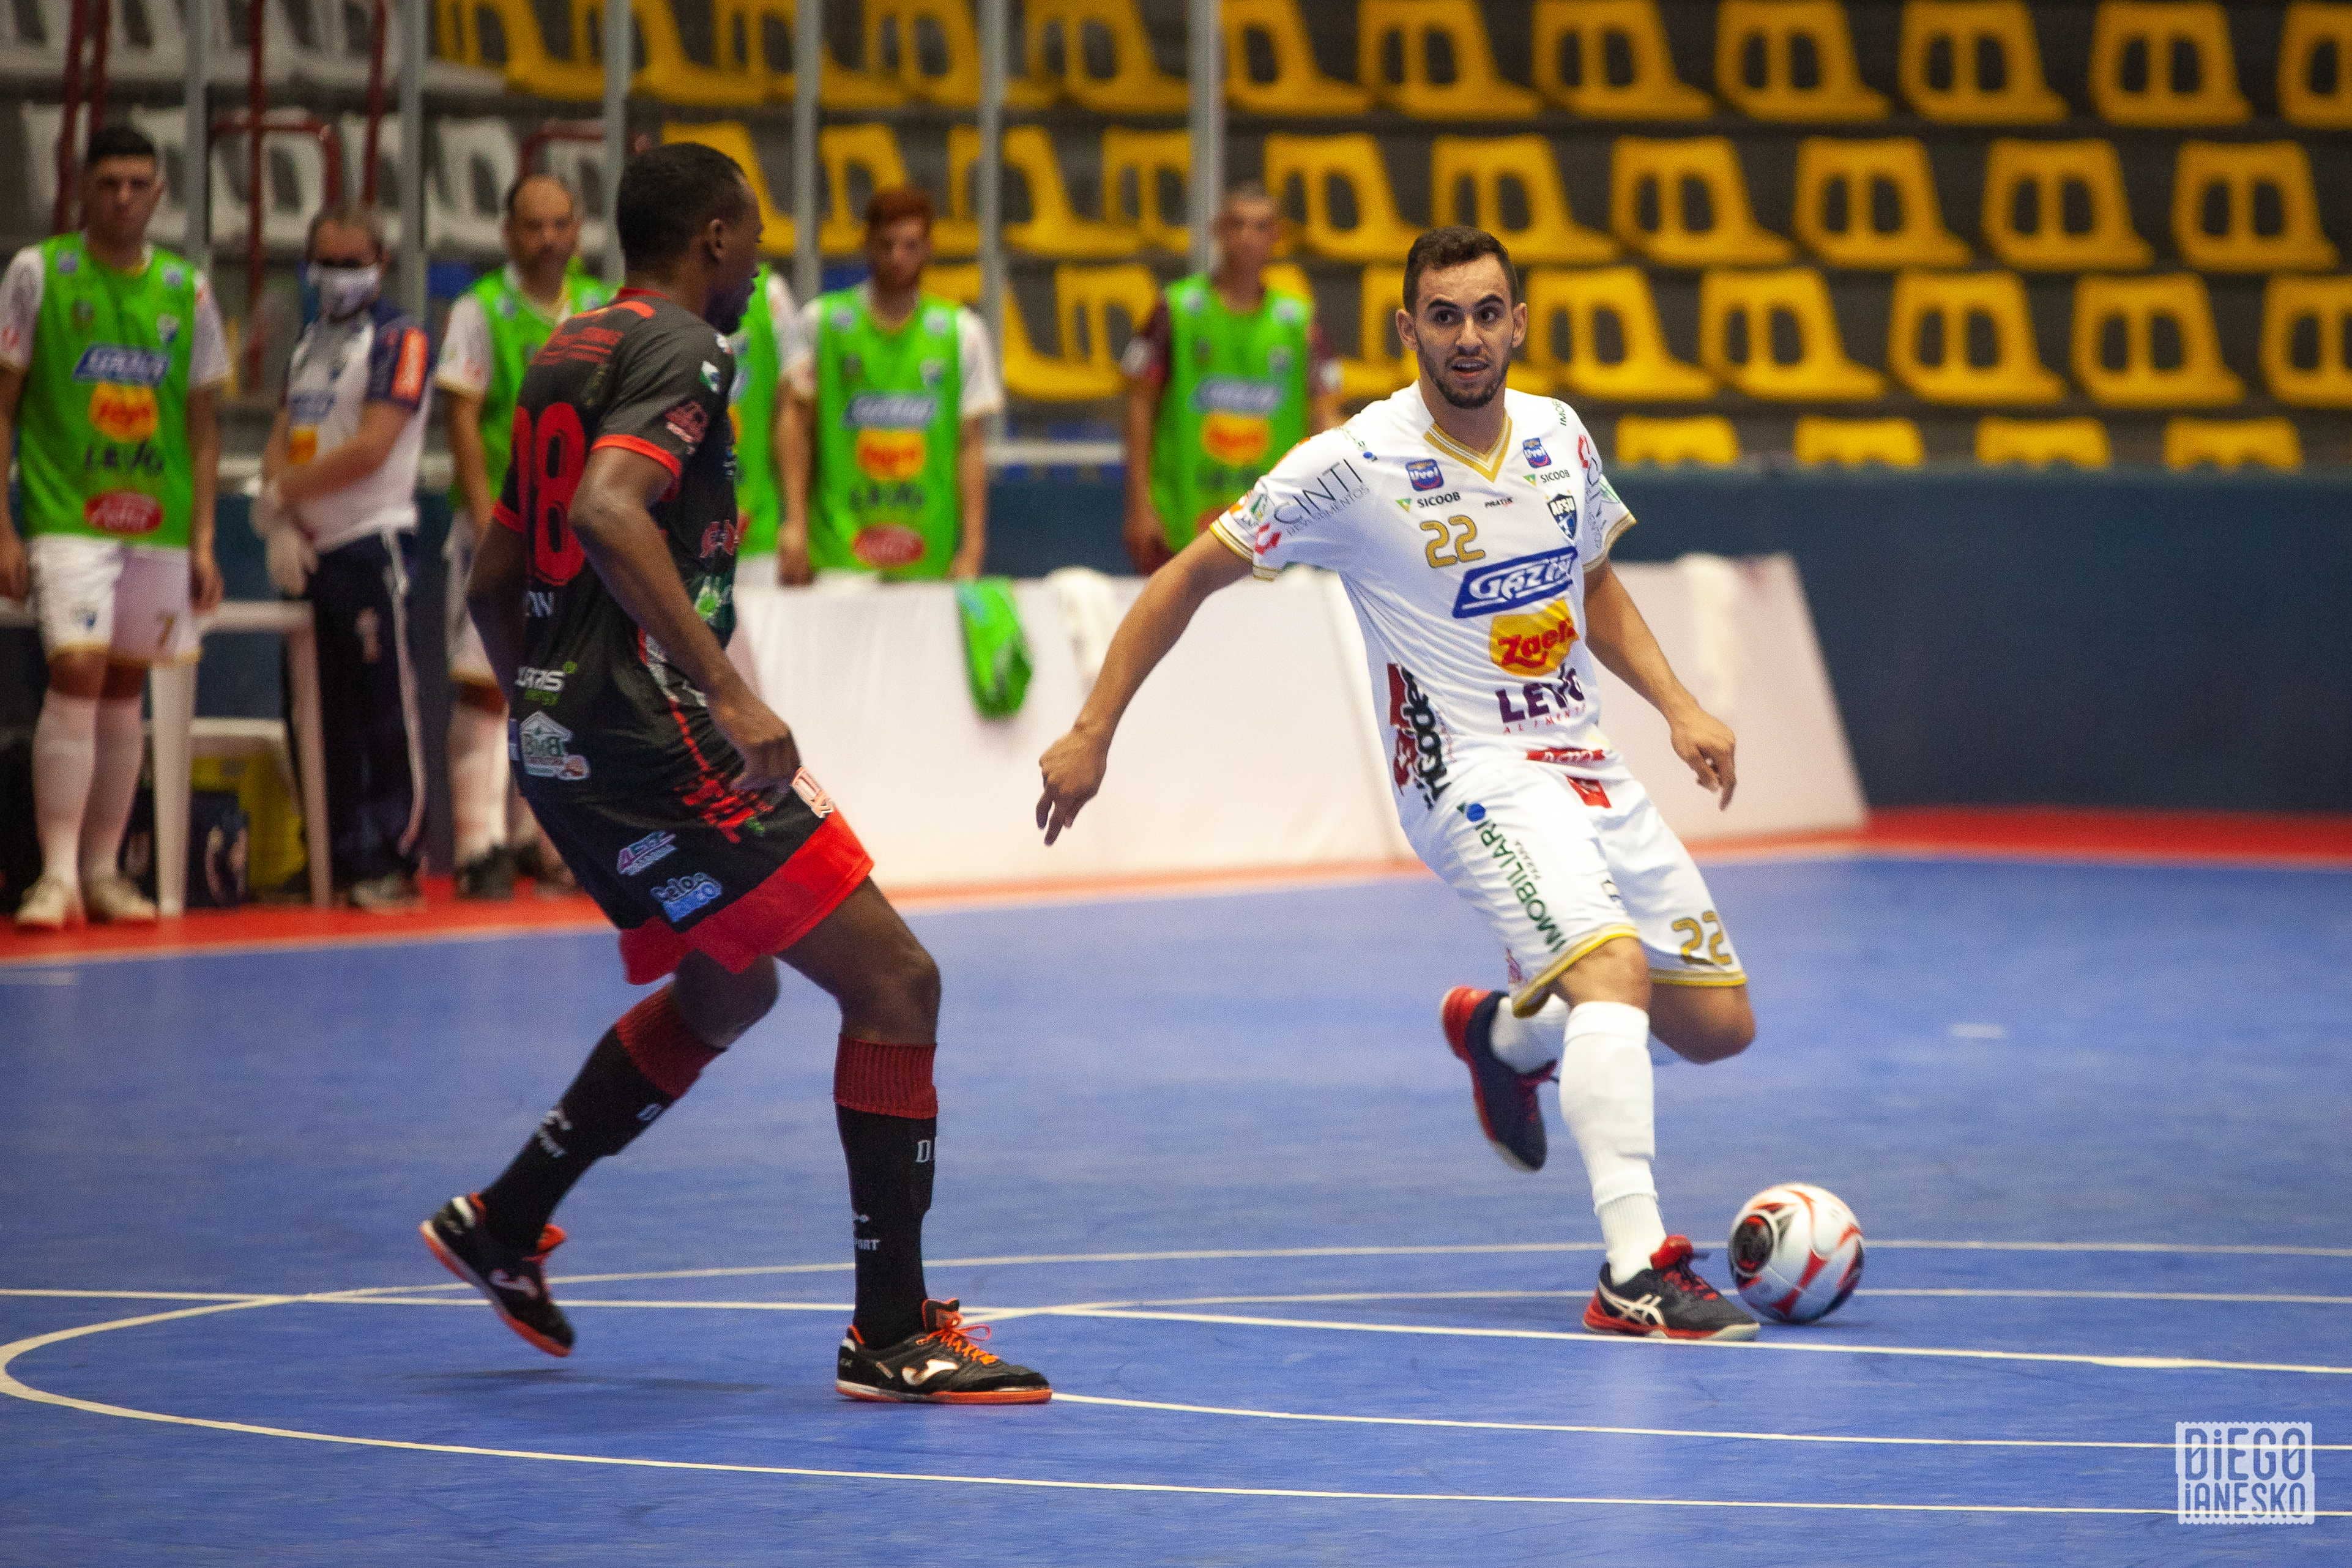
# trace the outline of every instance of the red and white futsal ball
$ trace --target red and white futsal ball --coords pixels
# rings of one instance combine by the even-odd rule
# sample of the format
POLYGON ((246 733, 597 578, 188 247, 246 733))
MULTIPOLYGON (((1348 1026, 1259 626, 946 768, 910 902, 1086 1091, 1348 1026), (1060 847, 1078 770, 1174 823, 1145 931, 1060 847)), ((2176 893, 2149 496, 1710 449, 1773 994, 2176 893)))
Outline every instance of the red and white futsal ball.
POLYGON ((1855 1290, 1864 1270, 1864 1250, 1862 1230, 1852 1210, 1837 1197, 1820 1186, 1788 1182, 1759 1192, 1743 1206, 1733 1224, 1728 1248, 1732 1275, 1742 1301, 1765 1320, 1800 1324, 1820 1320, 1840 1307, 1855 1290))

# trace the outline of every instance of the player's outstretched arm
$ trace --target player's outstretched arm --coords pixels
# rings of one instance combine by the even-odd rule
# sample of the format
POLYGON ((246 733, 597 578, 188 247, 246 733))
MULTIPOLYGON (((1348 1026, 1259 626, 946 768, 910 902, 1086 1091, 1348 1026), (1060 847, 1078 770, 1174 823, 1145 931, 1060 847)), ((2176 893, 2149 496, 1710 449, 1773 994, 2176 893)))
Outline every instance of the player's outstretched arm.
POLYGON ((673 474, 659 462, 625 447, 602 445, 592 451, 573 498, 569 521, 590 563, 615 601, 661 648, 670 663, 705 695, 712 718, 741 757, 745 768, 735 782, 738 789, 753 789, 788 785, 799 769, 798 746, 789 727, 753 693, 695 610, 647 504, 669 486, 673 474))
POLYGON ((1702 785, 1718 795, 1719 808, 1728 808, 1736 787, 1736 738, 1730 728, 1705 710, 1674 674, 1664 653, 1611 563, 1604 559, 1587 570, 1584 599, 1588 640, 1596 658, 1657 710, 1669 723, 1671 743, 1702 785))
POLYGON ((1213 593, 1250 574, 1253 565, 1212 532, 1204 531, 1164 568, 1152 574, 1117 631, 1092 690, 1070 730, 1046 749, 1040 760, 1044 786, 1035 818, 1050 846, 1100 789, 1116 727, 1139 689, 1181 636, 1202 602, 1213 593))

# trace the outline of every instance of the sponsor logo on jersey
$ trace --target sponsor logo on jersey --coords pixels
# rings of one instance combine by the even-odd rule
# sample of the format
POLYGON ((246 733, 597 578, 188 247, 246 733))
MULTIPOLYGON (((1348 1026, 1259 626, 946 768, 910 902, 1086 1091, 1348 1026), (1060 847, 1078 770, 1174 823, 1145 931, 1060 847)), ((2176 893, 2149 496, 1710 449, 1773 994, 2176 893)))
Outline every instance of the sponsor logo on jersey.
POLYGON ((675 878, 654 888, 652 894, 668 919, 674 922, 683 919, 720 897, 724 889, 709 873, 698 872, 675 878))
POLYGON ((704 361, 699 363, 699 378, 705 388, 714 392, 719 390, 720 372, 719 367, 711 361, 704 361))
POLYGON ((1274 413, 1282 401, 1283 392, 1277 384, 1236 377, 1211 377, 1202 380, 1192 396, 1195 412, 1214 412, 1266 416, 1274 413))
POLYGON ((927 461, 927 432, 921 428, 905 429, 872 427, 859 429, 854 444, 854 458, 861 474, 881 484, 911 480, 921 473, 927 461))
POLYGON ((156 318, 156 329, 161 341, 168 348, 176 339, 182 326, 182 320, 175 314, 163 313, 156 318))
POLYGON ((673 405, 662 414, 663 423, 676 440, 690 448, 698 445, 708 430, 708 412, 698 401, 688 398, 673 405))
POLYGON ((914 528, 896 524, 879 524, 859 529, 852 543, 853 553, 861 563, 882 570, 908 567, 921 561, 926 547, 923 536, 914 528))
POLYGON ((1609 809, 1611 802, 1604 786, 1599 781, 1569 775, 1566 781, 1586 806, 1600 809, 1609 809))
POLYGON ((1489 653, 1495 665, 1509 674, 1520 675, 1549 675, 1566 660, 1579 634, 1568 601, 1559 598, 1531 612, 1497 614, 1489 623, 1489 653))
POLYGON ((675 834, 666 831, 656 831, 648 834, 623 849, 616 859, 616 873, 624 877, 635 875, 671 855, 675 850, 675 834))
POLYGON ((722 553, 734 550, 739 547, 743 527, 741 517, 738 516, 728 519, 714 521, 706 527, 699 542, 698 556, 705 559, 722 553))
POLYGON ((576 782, 590 777, 589 760, 570 751, 569 744, 573 733, 543 712, 535 712, 515 725, 514 756, 518 763, 529 776, 576 782))
POLYGON ((1529 468, 1543 469, 1550 466, 1550 461, 1540 438, 1528 438, 1522 442, 1522 450, 1529 468))
POLYGON ((792 788, 820 821, 832 815, 836 808, 828 795, 804 768, 797 771, 792 782, 792 788))
POLYGON ((1565 538, 1573 543, 1577 535, 1578 511, 1574 497, 1562 493, 1546 495, 1546 501, 1551 516, 1565 538))
POLYGON ((1433 496, 1396 498, 1399 507, 1408 512, 1415 508, 1435 508, 1461 504, 1462 493, 1458 490, 1449 490, 1433 496))
POLYGON ((516 684, 519 694, 527 700, 545 706, 552 705, 562 695, 568 674, 576 668, 575 664, 568 664, 562 669, 530 666, 518 667, 516 684))
POLYGON ((425 391, 429 347, 427 337, 421 329, 408 328, 404 330, 390 389, 392 398, 413 403, 422 399, 425 391))
POLYGON ((88 419, 96 431, 114 442, 127 444, 151 440, 160 430, 160 406, 154 391, 146 386, 100 382, 93 388, 88 405, 88 419))
MULTIPOLYGON (((1483 808, 1473 806, 1463 814, 1476 826, 1477 841, 1486 849, 1547 950, 1557 955, 1565 947, 1566 938, 1540 894, 1533 862, 1524 845, 1506 833, 1497 822, 1486 820, 1483 808)), ((1515 971, 1511 978, 1515 989, 1521 981, 1515 971)))
POLYGON ((539 590, 525 590, 527 618, 541 618, 552 616, 554 612, 555 593, 551 591, 539 590))
POLYGON ((1496 695, 1499 717, 1507 733, 1515 733, 1532 727, 1548 727, 1569 721, 1582 710, 1586 698, 1574 667, 1562 667, 1555 677, 1496 689, 1496 695))
POLYGON ((1265 418, 1215 410, 1207 413, 1202 421, 1200 439, 1203 454, 1215 462, 1234 468, 1255 465, 1264 459, 1270 449, 1272 438, 1271 423, 1265 418))
POLYGON ((1369 491, 1369 486, 1351 463, 1342 459, 1297 487, 1297 493, 1276 507, 1273 521, 1294 525, 1339 510, 1369 491))
POLYGON ((926 429, 934 422, 938 412, 938 397, 929 393, 901 393, 863 392, 851 397, 845 423, 855 429, 917 431, 926 429))
POLYGON ((1528 750, 1526 754, 1528 760, 1561 765, 1597 765, 1607 762, 1610 753, 1604 748, 1570 747, 1541 747, 1528 750))
POLYGON ((162 504, 156 497, 134 491, 110 491, 89 497, 84 504, 85 525, 103 533, 119 536, 137 536, 160 530, 163 520, 162 504))
POLYGON ((1443 486, 1444 480, 1441 466, 1436 461, 1429 459, 1410 459, 1404 468, 1414 490, 1423 491, 1437 489, 1443 486))
POLYGON ((1455 619, 1469 619, 1517 609, 1560 595, 1572 581, 1579 551, 1570 544, 1550 551, 1477 567, 1463 578, 1452 612, 1455 619))
POLYGON ((129 386, 160 387, 169 376, 170 360, 166 353, 121 345, 96 344, 86 348, 76 362, 72 379, 84 383, 118 383, 129 386))
POLYGON ((1412 675, 1400 664, 1388 664, 1390 700, 1389 720, 1393 737, 1392 774, 1397 789, 1413 789, 1432 807, 1449 780, 1450 740, 1425 692, 1412 675))

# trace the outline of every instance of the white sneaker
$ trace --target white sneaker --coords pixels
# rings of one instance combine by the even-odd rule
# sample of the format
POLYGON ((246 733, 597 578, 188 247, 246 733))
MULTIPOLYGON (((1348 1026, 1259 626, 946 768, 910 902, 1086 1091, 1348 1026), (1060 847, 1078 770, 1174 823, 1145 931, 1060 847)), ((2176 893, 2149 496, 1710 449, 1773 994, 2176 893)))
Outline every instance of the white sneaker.
POLYGON ((130 880, 116 873, 85 877, 83 898, 89 916, 96 921, 112 924, 149 924, 158 920, 157 905, 143 896, 130 880))
POLYGON ((82 924, 84 917, 82 901, 76 888, 59 878, 44 876, 28 890, 16 912, 15 924, 21 930, 58 930, 82 924))

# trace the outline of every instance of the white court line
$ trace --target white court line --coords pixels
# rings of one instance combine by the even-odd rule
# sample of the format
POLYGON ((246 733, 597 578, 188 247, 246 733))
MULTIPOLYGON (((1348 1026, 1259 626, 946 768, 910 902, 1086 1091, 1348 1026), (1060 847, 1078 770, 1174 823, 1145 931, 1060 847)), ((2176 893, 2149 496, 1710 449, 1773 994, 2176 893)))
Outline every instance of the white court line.
MULTIPOLYGON (((2352 1305, 2352 1295, 2327 1295, 1950 1288, 1888 1288, 1858 1291, 1854 1300, 1896 1297, 2163 1301, 2228 1303, 2352 1305)), ((1441 1291, 1321 1292, 1302 1294, 1222 1295, 1097 1302, 1087 1305, 1146 1308, 1218 1305, 1336 1303, 1397 1301, 1560 1300, 1581 1299, 1581 1291, 1524 1290, 1475 1290, 1441 1291)), ((1030 1313, 1042 1309, 1008 1309, 1030 1313)))
POLYGON ((47 1289, 23 1288, 19 1289, 0 1289, 0 1298, 110 1299, 238 1302, 275 1301, 281 1298, 250 1292, 193 1292, 122 1290, 47 1289))
MULTIPOLYGON (((259 1437, 402 1451, 690 1472, 770 1476, 823 1479, 906 1482, 1111 1493, 1240 1497, 1323 1501, 1370 1501, 1877 1513, 2173 1517, 2176 1509, 1991 1504, 1939 1504, 1412 1492, 1212 1486, 1191 1484, 878 1471, 659 1459, 445 1444, 333 1434, 149 1411, 49 1393, 21 1383, 8 1369, 17 1357, 46 1346, 100 1333, 301 1300, 294 1297, 267 1297, 205 1305, 62 1330, 0 1345, 0 1394, 88 1414, 259 1437)), ((2352 1517, 2352 1511, 2315 1511, 2323 1517, 2352 1517)))

